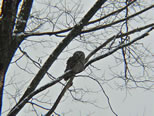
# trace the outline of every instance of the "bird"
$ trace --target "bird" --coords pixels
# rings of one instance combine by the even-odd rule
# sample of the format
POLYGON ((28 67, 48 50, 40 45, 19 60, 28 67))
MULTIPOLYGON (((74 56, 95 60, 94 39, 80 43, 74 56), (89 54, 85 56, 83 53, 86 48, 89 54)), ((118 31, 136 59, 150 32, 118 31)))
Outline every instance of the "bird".
MULTIPOLYGON (((80 51, 77 51, 73 54, 74 55, 67 60, 67 64, 66 68, 64 72, 66 72, 70 70, 71 70, 73 74, 75 74, 81 72, 84 68, 85 60, 85 56, 84 52, 80 51)), ((68 76, 63 79, 66 81, 70 78, 72 77, 68 76)))

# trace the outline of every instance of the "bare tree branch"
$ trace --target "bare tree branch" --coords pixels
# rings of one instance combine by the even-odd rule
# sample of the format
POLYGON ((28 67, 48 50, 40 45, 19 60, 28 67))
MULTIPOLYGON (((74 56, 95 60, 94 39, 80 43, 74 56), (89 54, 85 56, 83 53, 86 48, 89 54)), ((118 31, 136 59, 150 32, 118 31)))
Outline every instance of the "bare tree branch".
POLYGON ((115 116, 118 116, 116 112, 114 111, 112 106, 110 100, 109 96, 107 94, 101 84, 98 80, 88 76, 88 77, 96 82, 100 87, 103 93, 107 99, 109 106, 110 109, 115 116))
POLYGON ((86 58, 86 62, 97 52, 104 47, 113 40, 117 38, 124 37, 124 36, 132 34, 136 32, 139 32, 150 27, 153 27, 154 25, 154 23, 148 25, 138 28, 137 28, 128 32, 120 34, 119 32, 118 34, 113 36, 108 39, 101 45, 91 52, 86 58))
POLYGON ((141 39, 142 39, 150 34, 148 33, 151 32, 154 28, 154 27, 151 27, 150 29, 140 36, 134 39, 128 43, 124 44, 123 43, 116 48, 104 54, 93 59, 86 63, 85 67, 86 67, 94 62, 95 62, 108 56, 114 53, 118 50, 124 47, 126 47, 141 39))
MULTIPOLYGON (((147 46, 148 41, 140 40, 145 37, 149 38, 154 28, 154 23, 150 21, 154 18, 148 15, 154 7, 154 5, 149 3, 146 1, 143 2, 135 0, 113 1, 113 0, 106 2, 108 0, 96 0, 96 2, 86 14, 83 14, 87 7, 82 6, 84 2, 80 0, 74 1, 60 1, 43 1, 39 0, 35 1, 32 7, 33 0, 15 0, 11 1, 7 0, 2 0, 0 12, 0 94, 0 115, 16 116, 26 108, 24 106, 28 107, 29 114, 32 113, 38 116, 43 113, 47 116, 54 115, 56 109, 67 91, 67 89, 70 93, 67 98, 70 96, 75 102, 79 102, 83 104, 91 105, 96 108, 105 109, 99 101, 103 97, 99 97, 99 93, 101 91, 105 97, 108 104, 108 109, 110 113, 116 116, 120 115, 120 112, 117 112, 112 105, 111 96, 108 95, 103 87, 103 83, 107 83, 110 87, 114 86, 113 81, 117 83, 115 86, 126 89, 141 88, 147 90, 152 90, 153 88, 153 53, 151 50, 151 44, 147 46), (84 51, 87 54, 86 61, 80 72, 74 73, 72 68, 59 77, 55 76, 63 71, 64 63, 68 56, 70 54, 78 50, 84 51), (93 79, 91 87, 91 80, 87 80, 84 78, 77 80, 74 86, 72 86, 75 75, 81 72, 88 75, 79 75, 79 77, 84 76, 93 79), (3 94, 8 101, 3 108, 3 112, 1 114, 2 104, 2 98, 3 94), (103 58, 112 58, 112 64, 109 62, 105 62, 105 65, 101 65, 103 58), (56 88, 58 88, 62 85, 63 89, 59 91, 59 95, 52 94, 56 88), (67 77, 72 77, 64 84, 63 79, 66 80, 67 77), (139 26, 142 22, 142 26, 135 27, 134 22, 139 26), (93 65, 93 63, 97 61, 101 62, 93 65), (79 82, 83 80, 90 83, 79 82), (4 84, 5 85, 4 94, 3 92, 4 84), (137 68, 137 72, 133 71, 137 68), (19 78, 21 74, 23 78, 19 78), (52 99, 56 97, 54 102, 52 99), (50 48, 52 52, 50 54, 50 48)), ((74 110, 65 110, 64 113, 74 113, 74 110)), ((91 115, 94 111, 87 112, 91 115)), ((69 109, 73 108, 69 105, 69 109)))
MULTIPOLYGON (((106 0, 98 0, 95 4, 88 12, 78 24, 74 26, 74 28, 72 30, 64 39, 57 47, 49 57, 44 64, 37 74, 32 81, 22 97, 21 98, 17 104, 19 103, 28 95, 33 91, 34 91, 37 86, 42 79, 45 74, 47 71, 57 58, 64 49, 74 38, 80 34, 82 29, 88 22, 93 16, 97 11, 98 10, 99 10, 102 5, 103 4, 104 4, 106 0)), ((15 105, 14 107, 12 110, 13 110, 17 108, 15 105)))
POLYGON ((20 33, 25 31, 26 26, 28 19, 28 18, 30 14, 33 2, 33 0, 27 0, 22 2, 22 6, 17 18, 16 26, 14 32, 16 33, 20 33))
POLYGON ((86 33, 95 31, 109 27, 111 27, 111 26, 122 22, 123 21, 128 20, 136 16, 138 16, 138 15, 143 13, 149 10, 150 8, 151 10, 154 6, 154 5, 152 5, 134 14, 122 19, 116 21, 109 24, 96 26, 97 27, 93 27, 89 29, 81 31, 83 32, 81 33, 86 33))
POLYGON ((71 87, 73 83, 72 80, 73 82, 74 77, 72 78, 70 78, 66 85, 61 92, 57 99, 52 107, 47 113, 45 116, 49 116, 54 112, 60 101, 64 95, 67 90, 67 88, 68 90, 70 86, 71 87))
POLYGON ((59 82, 63 79, 68 76, 71 76, 73 74, 71 73, 73 72, 69 71, 67 72, 61 76, 56 79, 52 81, 47 84, 46 84, 43 86, 32 92, 24 98, 22 98, 24 99, 13 108, 15 109, 13 109, 9 112, 8 116, 13 116, 17 114, 23 107, 32 97, 41 92, 45 90, 59 82))
MULTIPOLYGON (((25 38, 31 36, 36 36, 47 35, 52 36, 50 35, 55 35, 63 33, 70 31, 73 27, 69 27, 71 28, 60 30, 61 31, 49 32, 41 32, 27 33, 25 31, 24 35, 25 34, 24 36, 25 38)), ((124 7, 117 10, 107 15, 105 15, 105 16, 95 20, 88 22, 88 24, 87 25, 96 23, 108 17, 119 13, 132 4, 136 1, 136 0, 128 4, 124 7)))

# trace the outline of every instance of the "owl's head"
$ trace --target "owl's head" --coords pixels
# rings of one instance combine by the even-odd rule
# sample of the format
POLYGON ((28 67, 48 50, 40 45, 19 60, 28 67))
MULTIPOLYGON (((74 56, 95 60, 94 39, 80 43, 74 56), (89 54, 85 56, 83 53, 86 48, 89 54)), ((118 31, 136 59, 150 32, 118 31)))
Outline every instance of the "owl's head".
POLYGON ((77 51, 72 55, 79 58, 85 58, 85 56, 84 52, 80 51, 77 51))

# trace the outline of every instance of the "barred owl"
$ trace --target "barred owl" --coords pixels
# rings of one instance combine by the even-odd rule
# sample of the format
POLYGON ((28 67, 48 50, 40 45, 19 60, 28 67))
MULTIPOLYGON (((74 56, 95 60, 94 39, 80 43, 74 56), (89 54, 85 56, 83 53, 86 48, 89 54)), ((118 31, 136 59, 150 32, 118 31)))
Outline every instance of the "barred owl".
MULTIPOLYGON (((67 65, 65 71, 65 72, 69 70, 70 70, 74 73, 78 73, 82 71, 84 68, 85 59, 85 55, 84 52, 81 51, 77 51, 73 54, 74 55, 67 60, 67 65)), ((64 78, 64 80, 66 81, 70 78, 68 77, 64 78)))

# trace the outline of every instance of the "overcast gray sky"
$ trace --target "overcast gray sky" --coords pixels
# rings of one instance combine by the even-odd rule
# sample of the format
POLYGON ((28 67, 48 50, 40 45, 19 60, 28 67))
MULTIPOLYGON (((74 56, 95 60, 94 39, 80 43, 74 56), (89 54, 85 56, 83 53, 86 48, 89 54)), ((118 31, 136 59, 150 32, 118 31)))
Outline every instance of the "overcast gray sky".
MULTIPOLYGON (((152 90, 147 90, 139 88, 132 88, 130 89, 125 87, 121 88, 117 86, 117 85, 120 81, 122 86, 124 84, 123 83, 121 79, 117 79, 103 84, 103 87, 110 100, 113 110, 120 116, 154 116, 154 91, 152 90)), ((97 83, 95 83, 91 80, 89 80, 85 79, 81 77, 76 79, 75 78, 74 85, 76 88, 84 87, 88 91, 96 92, 94 93, 90 93, 86 95, 85 94, 83 99, 88 101, 92 101, 92 103, 84 103, 78 102, 72 99, 69 92, 67 92, 61 102, 58 106, 56 110, 56 112, 62 116, 65 114, 65 116, 103 116, 101 115, 108 116, 115 116, 111 111, 108 104, 107 99, 101 90, 97 83), (98 106, 95 105, 97 104, 98 106)), ((23 81, 30 81, 33 76, 34 78, 34 74, 28 74, 25 72, 20 70, 17 66, 11 65, 7 75, 10 79, 6 80, 6 83, 10 83, 8 82, 13 78, 17 78, 13 81, 17 81, 21 85, 19 86, 14 86, 14 88, 7 86, 5 89, 5 93, 9 91, 10 90, 15 93, 18 92, 14 89, 19 87, 26 86, 27 85, 24 85, 23 81)), ((41 56, 46 57, 41 61, 44 62, 47 57, 47 54, 50 54, 52 51, 54 47, 53 46, 52 50, 48 47, 45 47, 46 51, 42 50, 44 48, 40 45, 36 45, 36 44, 29 49, 24 46, 28 46, 27 41, 22 46, 26 48, 26 50, 32 57, 37 59, 37 57, 41 56)), ((95 73, 96 74, 103 77, 108 78, 113 78, 109 69, 111 65, 110 66, 109 61, 112 65, 112 62, 113 58, 111 57, 95 63, 95 67, 96 65, 100 70, 95 73)), ((73 51, 69 52, 71 53, 65 53, 60 56, 59 59, 63 59, 58 61, 51 68, 49 72, 50 72, 55 76, 59 76, 64 73, 63 72, 65 68, 66 64, 65 64, 68 57, 70 57, 73 51)), ((151 50, 154 55, 154 47, 153 45, 154 41, 153 36, 154 38, 154 32, 151 33, 151 35, 142 40, 145 44, 146 47, 151 50)), ((45 91, 48 93, 51 93, 51 102, 52 104, 56 97, 59 93, 62 88, 62 87, 57 85, 45 91)), ((83 4, 83 8, 84 14, 92 7, 96 0, 81 0, 81 4, 83 4)), ((33 115, 33 113, 29 112, 29 108, 25 106, 25 110, 20 111, 19 116, 24 116, 33 115)), ((82 50, 82 47, 79 47, 78 43, 75 42, 68 46, 71 47, 69 48, 77 46, 76 50, 82 50)), ((9 97, 5 95, 4 99, 4 103, 9 104, 11 104, 15 102, 13 101, 8 101, 9 97)), ((46 78, 41 81, 41 82, 40 86, 44 84, 49 81, 51 81, 47 78, 46 78)), ((39 70, 30 66, 29 70, 34 70, 31 72, 36 72, 39 70)), ((24 61, 26 62, 26 58, 24 58, 19 63, 21 66, 24 61)), ((58 42, 62 41, 61 40, 57 40, 54 45, 56 46, 58 42)), ((149 0, 153 4, 154 4, 154 0, 149 0)), ((133 71, 135 72, 142 73, 137 70, 133 71)), ((152 10, 148 15, 153 14, 152 10)), ((82 73, 78 75, 86 74, 85 73, 85 72, 82 73)), ((5 105, 5 108, 8 109, 8 106, 5 105)), ((47 36, 47 38, 53 38, 48 36, 47 36)), ((37 39, 34 37, 30 39, 37 39)), ((154 15, 150 16, 154 18, 154 15)), ((49 108, 51 107, 47 106, 45 107, 49 108)), ((42 112, 43 115, 46 112, 42 112)), ((35 1, 39 2, 40 0, 35 1)), ((50 27, 46 27, 44 28, 48 28, 50 27)), ((34 6, 36 7, 35 3, 34 6)), ((38 38, 41 39, 41 37, 38 38)), ((88 53, 87 51, 86 54, 88 53)), ((24 63, 23 66, 25 65, 24 63)))

